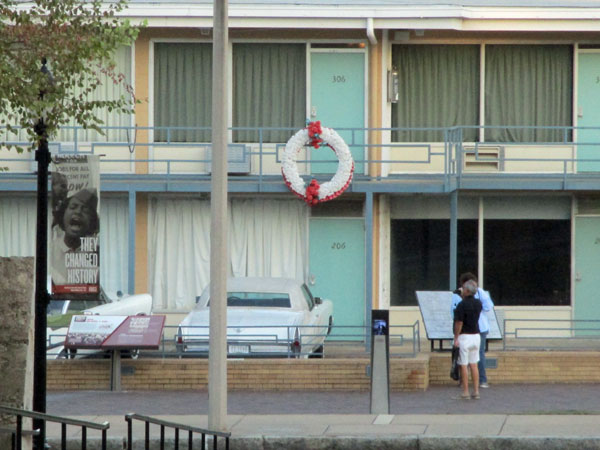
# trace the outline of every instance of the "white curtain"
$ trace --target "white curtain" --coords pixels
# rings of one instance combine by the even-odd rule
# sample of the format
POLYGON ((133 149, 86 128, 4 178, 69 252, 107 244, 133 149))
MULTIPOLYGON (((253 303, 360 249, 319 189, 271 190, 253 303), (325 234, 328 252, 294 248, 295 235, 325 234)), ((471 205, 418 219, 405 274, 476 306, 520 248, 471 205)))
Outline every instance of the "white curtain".
POLYGON ((128 235, 129 221, 128 198, 101 197, 100 206, 100 282, 106 292, 113 298, 120 289, 125 295, 128 291, 128 235))
MULTIPOLYGON (((126 198, 101 198, 100 211, 101 224, 100 229, 100 235, 101 285, 110 295, 114 295, 119 289, 127 293, 128 249, 128 204, 126 198)), ((14 257, 35 256, 36 246, 37 202, 34 196, 0 196, 0 257, 14 257)))
POLYGON ((36 198, 31 196, 13 196, 9 195, 0 197, 0 257, 23 257, 35 255, 36 241, 36 231, 37 211, 36 198))
MULTIPOLYGON (((155 199, 150 202, 149 255, 150 290, 152 294, 155 310, 190 310, 195 303, 195 299, 210 280, 210 201, 199 199, 155 199)), ((308 211, 302 202, 281 200, 231 199, 229 203, 229 258, 230 275, 238 277, 251 276, 264 276, 287 277, 304 280, 306 267, 307 231, 308 211)))

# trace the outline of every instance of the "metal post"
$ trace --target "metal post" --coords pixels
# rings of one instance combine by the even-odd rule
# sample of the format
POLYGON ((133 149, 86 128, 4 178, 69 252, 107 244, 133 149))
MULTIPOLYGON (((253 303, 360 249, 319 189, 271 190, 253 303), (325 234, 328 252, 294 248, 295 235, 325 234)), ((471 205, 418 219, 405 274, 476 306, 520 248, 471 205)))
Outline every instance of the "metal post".
POLYGON ((458 191, 454 190, 450 195, 450 259, 449 263, 450 267, 449 284, 449 290, 454 290, 457 282, 457 243, 458 239, 457 234, 457 219, 458 197, 458 191))
MULTIPOLYGON (((39 143, 35 157, 38 166, 37 181, 37 214, 36 237, 36 276, 35 293, 34 346, 33 395, 33 410, 42 413, 46 413, 46 348, 47 308, 49 297, 47 289, 48 202, 48 169, 50 161, 50 156, 44 120, 40 119, 34 128, 39 138, 39 143)), ((41 419, 34 419, 33 428, 41 430, 39 434, 34 437, 35 447, 39 450, 44 449, 45 437, 45 421, 41 419)))
MULTIPOLYGON (((366 192, 365 219, 366 219, 365 228, 366 250, 366 274, 365 291, 366 306, 365 316, 366 323, 369 327, 372 319, 373 299, 373 226, 374 222, 373 217, 374 201, 372 192, 366 192)), ((365 334, 365 350, 369 351, 371 347, 371 331, 366 327, 365 334)))
POLYGON ((227 427, 227 306, 226 302, 228 246, 227 241, 228 234, 227 219, 227 133, 228 117, 227 113, 228 97, 227 93, 228 61, 228 0, 215 0, 213 22, 212 121, 212 163, 211 186, 211 240, 210 289, 209 374, 208 384, 209 398, 208 425, 211 430, 226 431, 227 427))
MULTIPOLYGON (((48 144, 47 125, 44 117, 41 117, 33 128, 38 137, 38 146, 35 156, 38 165, 37 182, 37 213, 36 236, 36 269, 35 292, 34 343, 33 388, 33 410, 42 413, 46 413, 46 372, 47 366, 46 362, 47 334, 47 308, 50 297, 47 288, 48 210, 48 170, 51 159, 48 144)), ((45 421, 41 419, 33 419, 34 429, 39 429, 39 434, 34 437, 34 447, 39 450, 45 449, 45 421)), ((46 65, 47 61, 43 58, 40 70, 47 77, 50 87, 54 82, 53 77, 46 65)), ((43 99, 45 91, 41 90, 38 98, 43 99)))
POLYGON ((128 205, 129 209, 129 218, 128 241, 128 293, 132 295, 135 293, 135 241, 136 219, 136 191, 130 187, 129 193, 128 197, 129 197, 128 205))

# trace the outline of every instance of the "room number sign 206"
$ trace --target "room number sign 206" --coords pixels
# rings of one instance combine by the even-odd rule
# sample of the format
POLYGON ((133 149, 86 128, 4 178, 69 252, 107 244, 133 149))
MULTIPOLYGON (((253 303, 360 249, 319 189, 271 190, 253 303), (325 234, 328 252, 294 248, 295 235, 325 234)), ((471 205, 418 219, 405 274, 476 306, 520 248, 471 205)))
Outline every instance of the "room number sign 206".
POLYGON ((346 245, 346 243, 344 242, 334 242, 331 247, 331 249, 338 250, 345 249, 346 245))

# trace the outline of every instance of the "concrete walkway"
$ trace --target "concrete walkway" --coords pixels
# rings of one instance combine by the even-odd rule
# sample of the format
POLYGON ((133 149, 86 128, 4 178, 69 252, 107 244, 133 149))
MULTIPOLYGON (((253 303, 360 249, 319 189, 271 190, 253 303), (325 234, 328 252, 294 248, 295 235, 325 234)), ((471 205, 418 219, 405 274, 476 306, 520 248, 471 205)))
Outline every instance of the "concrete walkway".
MULTIPOLYGON (((525 449, 600 448, 600 402, 595 385, 509 385, 482 390, 482 400, 453 400, 459 390, 455 387, 434 387, 425 392, 392 394, 391 415, 368 415, 368 393, 360 392, 321 393, 317 392, 229 392, 228 430, 233 434, 229 448, 254 450, 279 449, 425 449, 458 448, 525 449), (440 411, 440 404, 448 405, 440 411), (412 409, 420 412, 407 413, 412 409)), ((120 449, 127 434, 125 412, 136 412, 169 421, 207 428, 207 392, 130 392, 80 391, 73 392, 48 393, 48 412, 96 422, 109 421, 109 448, 120 449)), ((133 430, 137 448, 143 448, 144 424, 136 421, 133 430)), ((51 442, 58 442, 60 428, 49 424, 47 434, 51 442)), ((150 426, 153 448, 158 448, 159 426, 150 426)), ((173 448, 173 430, 166 429, 166 449, 173 448)), ((68 428, 70 437, 80 437, 80 430, 68 428)), ((95 440, 98 433, 89 430, 88 435, 95 440)))
MULTIPOLYGON (((448 415, 433 414, 395 415, 332 414, 322 415, 248 415, 228 415, 228 427, 231 434, 230 449, 261 450, 283 448, 287 450, 299 449, 428 449, 446 448, 537 449, 600 449, 600 415, 448 415)), ((108 433, 110 449, 121 449, 127 433, 126 424, 122 416, 78 416, 79 419, 101 422, 108 421, 111 425, 108 433)), ((207 415, 164 415, 156 418, 203 428, 207 427, 207 415)), ((135 448, 141 448, 144 437, 144 423, 138 422, 133 427, 135 448)), ((59 427, 50 425, 47 431, 48 439, 57 446, 59 440, 59 427)), ((150 426, 152 448, 158 448, 159 426, 150 426)), ((166 429, 165 434, 167 449, 173 449, 173 431, 166 429)), ((97 448, 98 438, 91 430, 88 434, 92 441, 87 448, 97 448)), ((72 430, 68 432, 70 440, 81 437, 80 430, 72 430)), ((185 448, 187 434, 182 432, 180 448, 185 448)))

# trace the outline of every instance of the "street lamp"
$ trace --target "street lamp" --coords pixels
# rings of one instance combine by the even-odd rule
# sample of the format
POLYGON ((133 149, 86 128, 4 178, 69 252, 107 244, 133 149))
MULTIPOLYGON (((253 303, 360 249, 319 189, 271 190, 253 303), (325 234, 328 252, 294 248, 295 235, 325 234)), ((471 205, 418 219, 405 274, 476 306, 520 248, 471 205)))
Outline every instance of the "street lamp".
MULTIPOLYGON (((46 413, 46 349, 47 307, 49 299, 47 288, 48 207, 48 170, 51 157, 48 146, 47 123, 43 113, 33 128, 38 136, 38 147, 35 153, 35 157, 38 166, 37 175, 37 213, 36 236, 36 273, 35 296, 34 343, 33 391, 33 410, 42 413, 46 413)), ((34 448, 41 450, 45 448, 45 422, 40 419, 34 419, 33 427, 41 432, 34 439, 34 448)), ((42 62, 41 72, 48 77, 49 84, 53 85, 53 78, 44 58, 42 62)), ((46 92, 42 89, 39 95, 42 100, 46 92)))

